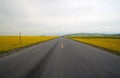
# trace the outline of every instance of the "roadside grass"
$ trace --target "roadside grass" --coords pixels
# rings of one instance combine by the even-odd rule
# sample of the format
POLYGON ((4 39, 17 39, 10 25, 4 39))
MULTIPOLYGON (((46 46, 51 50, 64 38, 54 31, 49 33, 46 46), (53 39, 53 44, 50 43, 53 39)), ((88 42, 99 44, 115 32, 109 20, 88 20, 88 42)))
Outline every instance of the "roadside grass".
POLYGON ((71 39, 81 42, 92 45, 93 46, 101 48, 107 50, 112 53, 119 55, 120 55, 120 37, 68 37, 71 39))
POLYGON ((6 53, 13 50, 24 47, 28 46, 42 42, 50 40, 56 38, 56 36, 22 36, 21 39, 21 43, 20 45, 20 40, 19 36, 0 36, 0 54, 6 53))

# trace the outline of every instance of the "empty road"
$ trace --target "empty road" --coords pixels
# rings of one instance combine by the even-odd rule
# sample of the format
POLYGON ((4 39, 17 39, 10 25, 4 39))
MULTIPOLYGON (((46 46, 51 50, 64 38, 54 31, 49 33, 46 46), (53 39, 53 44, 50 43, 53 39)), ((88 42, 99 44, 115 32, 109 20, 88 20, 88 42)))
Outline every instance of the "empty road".
POLYGON ((86 44, 81 43, 68 39, 61 37, 53 40, 52 40, 36 45, 29 47, 20 51, 7 56, 3 57, 0 58, 0 78, 120 78, 120 56, 115 55, 105 51, 91 46, 86 44))

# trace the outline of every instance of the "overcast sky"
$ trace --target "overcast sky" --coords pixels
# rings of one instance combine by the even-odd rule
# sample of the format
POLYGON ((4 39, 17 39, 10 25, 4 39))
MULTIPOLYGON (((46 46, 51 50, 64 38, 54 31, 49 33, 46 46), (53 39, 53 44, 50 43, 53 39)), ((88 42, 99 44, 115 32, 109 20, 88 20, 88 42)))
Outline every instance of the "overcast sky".
POLYGON ((54 34, 73 33, 116 33, 120 33, 120 0, 0 0, 0 34, 8 33, 12 34, 21 32, 25 34, 49 34, 54 34))

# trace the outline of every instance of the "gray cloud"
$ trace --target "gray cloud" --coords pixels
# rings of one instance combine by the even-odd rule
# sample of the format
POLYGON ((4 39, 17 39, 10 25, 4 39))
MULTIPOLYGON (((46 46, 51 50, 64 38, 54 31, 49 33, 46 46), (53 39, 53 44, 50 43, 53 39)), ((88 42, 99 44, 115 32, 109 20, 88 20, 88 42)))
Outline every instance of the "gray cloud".
POLYGON ((22 32, 31 34, 48 33, 66 33, 85 32, 95 32, 114 33, 120 33, 120 7, 119 9, 120 5, 119 6, 120 1, 118 0, 112 1, 114 0, 0 0, 0 32, 5 32, 11 33, 9 32, 15 33, 22 32))

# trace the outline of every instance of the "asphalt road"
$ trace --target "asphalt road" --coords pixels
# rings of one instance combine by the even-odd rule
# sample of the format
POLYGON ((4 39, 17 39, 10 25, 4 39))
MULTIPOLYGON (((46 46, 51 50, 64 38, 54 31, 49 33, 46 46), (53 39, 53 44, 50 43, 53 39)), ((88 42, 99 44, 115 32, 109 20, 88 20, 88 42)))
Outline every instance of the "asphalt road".
POLYGON ((22 50, 11 55, 0 58, 0 78, 120 78, 120 56, 115 55, 100 49, 90 46, 86 44, 81 43, 64 38, 61 37, 53 40, 36 45, 30 47, 22 50))

